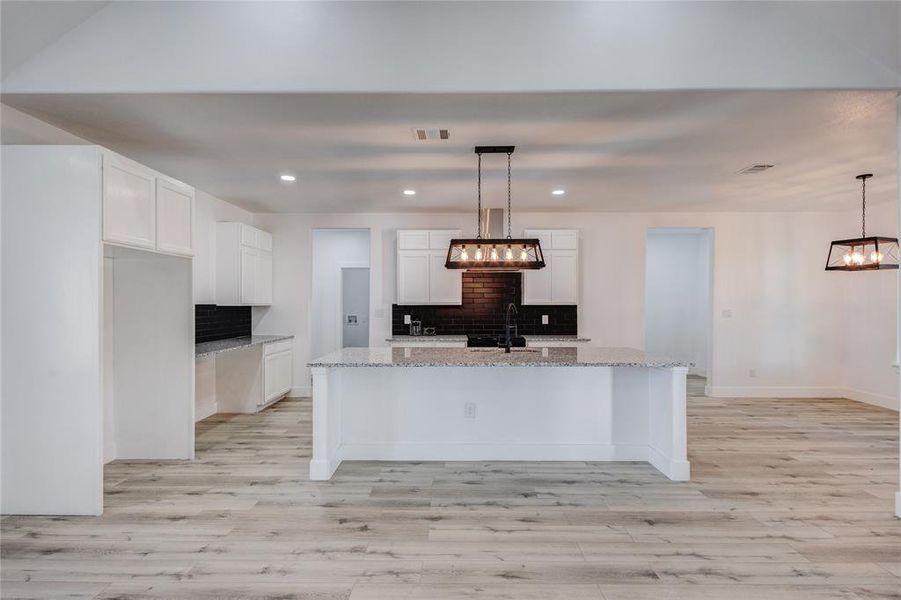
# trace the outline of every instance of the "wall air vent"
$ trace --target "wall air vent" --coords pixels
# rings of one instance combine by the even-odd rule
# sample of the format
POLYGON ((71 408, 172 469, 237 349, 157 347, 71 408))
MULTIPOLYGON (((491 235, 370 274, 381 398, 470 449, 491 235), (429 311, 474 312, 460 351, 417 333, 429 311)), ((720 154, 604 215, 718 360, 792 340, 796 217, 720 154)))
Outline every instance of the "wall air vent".
POLYGON ((738 171, 738 174, 753 174, 762 172, 770 169, 774 167, 774 164, 758 163, 749 166, 738 171))
POLYGON ((432 141, 449 140, 449 130, 438 128, 413 128, 414 139, 418 141, 432 141))

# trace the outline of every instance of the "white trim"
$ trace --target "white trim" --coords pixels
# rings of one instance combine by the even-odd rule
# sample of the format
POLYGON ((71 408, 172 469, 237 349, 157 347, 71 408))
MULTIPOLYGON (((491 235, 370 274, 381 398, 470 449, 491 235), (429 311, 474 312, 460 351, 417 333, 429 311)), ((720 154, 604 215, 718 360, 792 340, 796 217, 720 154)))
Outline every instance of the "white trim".
POLYGON ((674 481, 690 481, 690 463, 686 460, 676 460, 666 455, 658 449, 652 446, 647 446, 647 452, 648 456, 647 461, 659 471, 674 481))
POLYGON ((895 516, 901 519, 901 491, 897 491, 895 495, 895 516))
POLYGON ((422 461, 499 461, 503 460, 534 461, 648 461, 648 445, 616 444, 509 444, 449 443, 397 443, 345 444, 341 445, 341 453, 343 460, 422 461))
POLYGON ((319 459, 311 459, 309 466, 309 474, 310 480, 317 481, 326 481, 330 479, 342 461, 340 457, 331 460, 319 459))
POLYGON ((310 398, 312 395, 312 387, 308 385, 309 386, 295 386, 291 388, 286 397, 291 398, 310 398))
POLYGON ((705 395, 714 398, 799 398, 803 399, 818 398, 843 398, 898 411, 899 403, 897 398, 849 388, 834 387, 766 386, 757 387, 751 386, 705 386, 705 395))

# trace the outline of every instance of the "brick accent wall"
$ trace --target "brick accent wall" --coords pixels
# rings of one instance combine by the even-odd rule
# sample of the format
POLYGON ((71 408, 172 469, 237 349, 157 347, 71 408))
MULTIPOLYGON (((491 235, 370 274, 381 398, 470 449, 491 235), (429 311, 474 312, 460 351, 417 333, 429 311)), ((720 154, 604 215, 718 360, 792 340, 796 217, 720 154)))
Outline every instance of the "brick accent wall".
POLYGON ((436 327, 437 334, 450 335, 477 334, 482 335, 502 335, 506 305, 513 302, 519 311, 515 318, 519 335, 577 335, 577 307, 573 305, 521 305, 522 291, 522 273, 464 271, 463 276, 462 306, 406 306, 392 305, 392 335, 409 335, 409 326, 403 324, 403 315, 410 314, 413 320, 421 320, 423 327, 436 327), (549 315, 549 325, 541 325, 541 315, 549 315))

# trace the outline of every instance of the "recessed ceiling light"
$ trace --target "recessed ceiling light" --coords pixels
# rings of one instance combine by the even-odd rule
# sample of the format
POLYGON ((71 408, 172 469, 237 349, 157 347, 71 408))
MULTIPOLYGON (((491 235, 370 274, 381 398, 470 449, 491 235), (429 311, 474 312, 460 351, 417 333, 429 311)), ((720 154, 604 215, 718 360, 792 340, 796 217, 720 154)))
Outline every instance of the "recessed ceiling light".
POLYGON ((416 195, 416 191, 411 189, 405 189, 407 190, 403 190, 403 194, 409 196, 411 196, 416 195))
POLYGON ((556 189, 552 191, 552 194, 556 196, 564 195, 565 194, 565 190, 561 189, 556 189))
POLYGON ((293 182, 297 179, 294 175, 286 174, 282 174, 280 177, 281 180, 287 182, 293 182))

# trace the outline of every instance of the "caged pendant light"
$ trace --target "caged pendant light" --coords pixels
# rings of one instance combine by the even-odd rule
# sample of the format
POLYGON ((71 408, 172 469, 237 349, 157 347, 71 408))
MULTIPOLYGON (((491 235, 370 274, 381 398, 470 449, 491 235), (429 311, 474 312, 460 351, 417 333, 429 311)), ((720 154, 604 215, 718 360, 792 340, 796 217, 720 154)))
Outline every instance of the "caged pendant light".
POLYGON ((899 269, 899 243, 897 238, 878 236, 866 236, 866 181, 873 174, 861 174, 855 178, 861 180, 862 190, 862 224, 861 237, 857 238, 832 241, 825 269, 829 271, 849 271, 899 269))
POLYGON ((539 240, 535 238, 513 238, 511 220, 511 157, 515 146, 475 146, 475 152, 478 156, 478 231, 477 238, 451 239, 445 265, 449 269, 459 269, 493 271, 514 271, 524 269, 540 269, 546 266, 539 240), (507 160, 507 238, 482 238, 481 179, 481 167, 482 155, 494 153, 506 153, 507 160))

